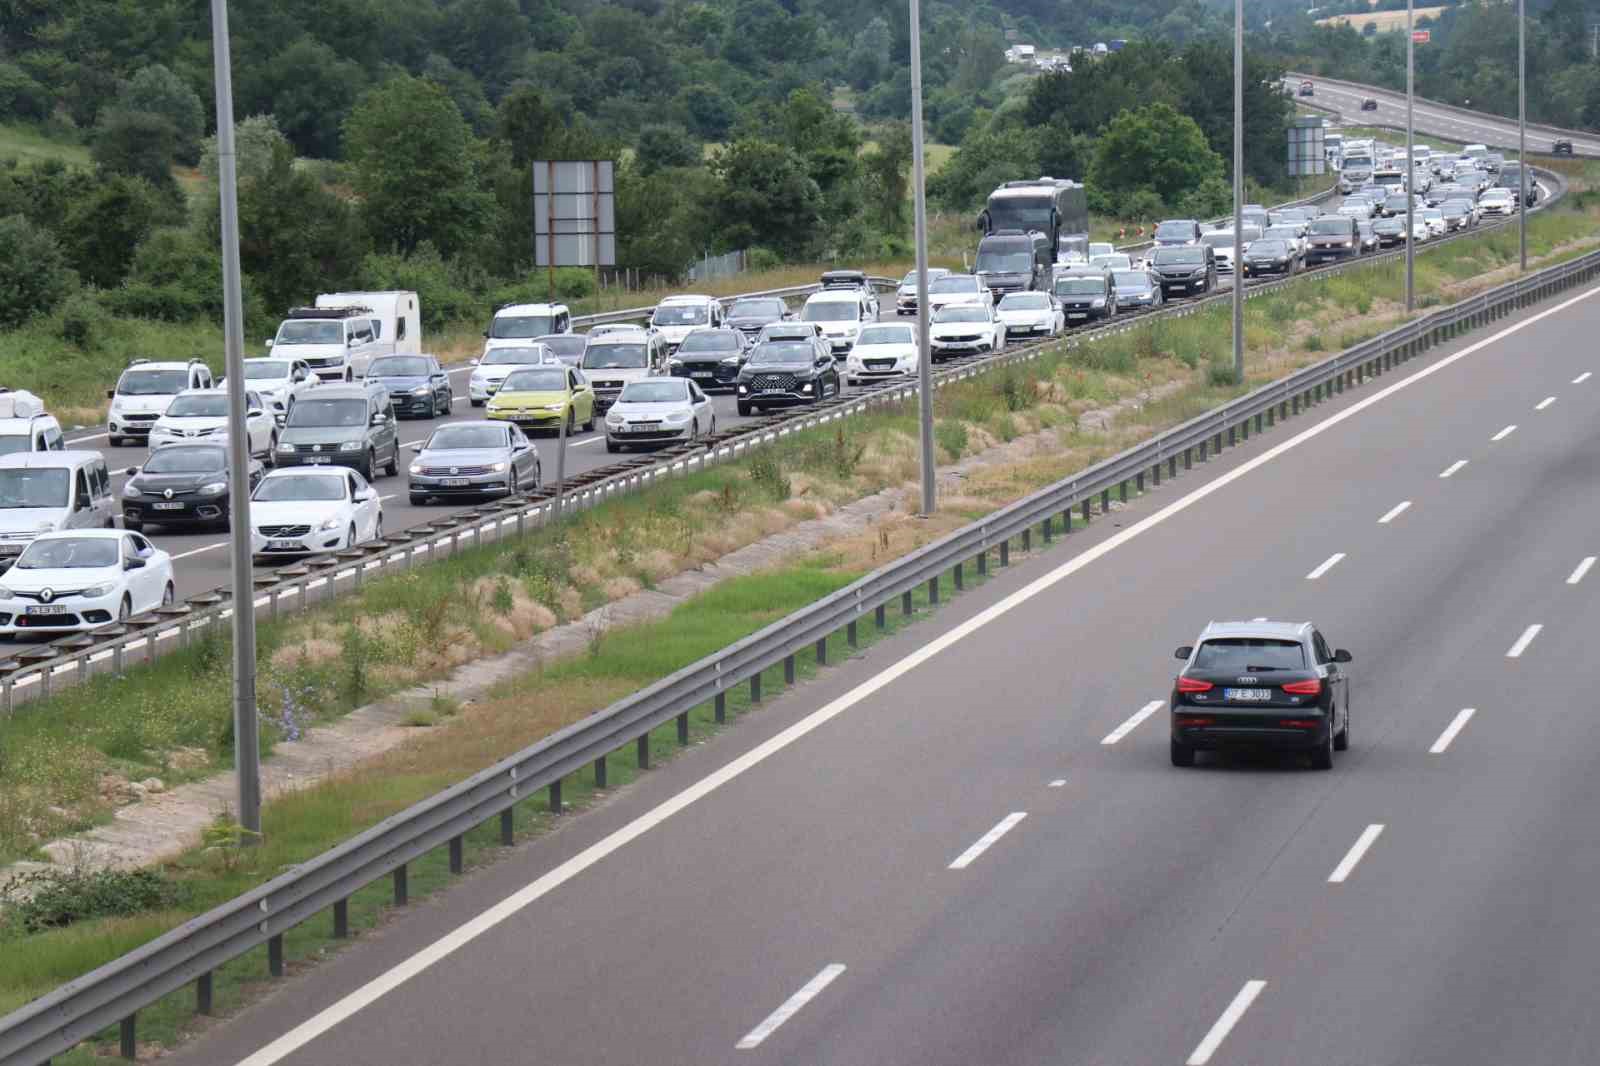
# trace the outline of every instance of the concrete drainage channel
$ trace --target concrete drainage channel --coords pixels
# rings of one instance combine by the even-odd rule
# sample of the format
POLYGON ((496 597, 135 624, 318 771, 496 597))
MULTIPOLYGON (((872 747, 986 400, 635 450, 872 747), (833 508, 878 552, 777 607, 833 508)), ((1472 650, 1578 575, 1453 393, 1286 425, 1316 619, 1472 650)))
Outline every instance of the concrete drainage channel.
MULTIPOLYGON (((518 499, 452 513, 384 538, 382 542, 311 559, 255 577, 254 604, 259 616, 275 620, 282 612, 324 604, 345 591, 359 589, 368 578, 401 570, 544 525, 561 512, 584 510, 621 495, 646 489, 660 480, 744 457, 748 452, 802 430, 827 425, 872 408, 915 398, 915 383, 885 383, 846 397, 836 397, 800 412, 772 416, 652 455, 630 458, 572 477, 560 502, 545 488, 518 499)), ((49 695, 56 686, 83 681, 98 671, 118 672, 219 632, 231 613, 231 589, 220 587, 175 605, 95 630, 20 649, 0 663, 0 713, 11 714, 18 705, 49 695)), ((1056 343, 1072 347, 1120 333, 1151 319, 1185 317, 1232 297, 1224 292, 1163 309, 1128 313, 1111 326, 1078 326, 1055 338, 1019 345, 998 354, 962 358, 934 375, 935 387, 1034 359, 1056 343)), ((1403 257, 1404 249, 1310 269, 1297 277, 1247 283, 1247 298, 1275 291, 1306 277, 1329 276, 1344 270, 1403 257)), ((1535 211, 1554 202, 1567 191, 1564 177, 1554 172, 1538 171, 1553 190, 1535 211)), ((581 321, 589 325, 640 318, 645 308, 592 316, 581 321)), ((1516 222, 1516 218, 1434 241, 1420 251, 1516 222)), ((796 295, 817 290, 817 286, 803 286, 764 294, 796 295)), ((1330 190, 1296 203, 1321 202, 1335 194, 1330 190)), ((872 278, 879 288, 893 288, 895 280, 872 278)))

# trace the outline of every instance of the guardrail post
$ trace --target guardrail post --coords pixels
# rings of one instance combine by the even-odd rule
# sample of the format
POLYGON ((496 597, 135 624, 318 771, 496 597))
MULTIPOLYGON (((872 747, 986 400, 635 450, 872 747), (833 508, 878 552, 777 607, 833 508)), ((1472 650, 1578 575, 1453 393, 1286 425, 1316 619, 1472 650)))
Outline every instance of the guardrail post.
POLYGON ((1162 462, 1159 460, 1153 465, 1152 472, 1153 483, 1155 487, 1160 487, 1162 480, 1162 462))
POLYGON ((879 604, 875 609, 874 614, 876 627, 880 630, 886 628, 886 604, 879 604))
POLYGON ((500 813, 499 819, 500 837, 501 846, 508 847, 514 843, 514 811, 509 808, 500 813))
POLYGON ((815 648, 815 655, 817 666, 823 666, 827 665, 827 638, 825 636, 816 641, 815 648))
POLYGON ((1216 454, 1220 454, 1223 449, 1222 438, 1222 432, 1219 430, 1214 440, 1213 452, 1216 454))
POLYGON ((199 976, 196 981, 196 1013, 207 1017, 212 1013, 213 1005, 213 976, 211 971, 207 971, 199 976))
MULTIPOLYGON (((636 765, 639 770, 648 770, 650 765, 649 750, 649 737, 647 733, 636 739, 636 765)), ((759 683, 752 678, 752 702, 758 702, 759 683)))
POLYGON ((1209 440, 1202 440, 1198 446, 1198 461, 1203 464, 1208 462, 1209 440))
POLYGON ((1231 448, 1237 445, 1236 427, 1230 426, 1227 431, 1227 447, 1231 448))
POLYGON ((348 899, 340 899, 335 902, 333 908, 333 936, 337 939, 344 939, 349 937, 348 899))
POLYGON ((1092 511, 1092 504, 1090 500, 1087 499, 1082 502, 1081 508, 1083 522, 1086 527, 1091 523, 1092 511))
POLYGON ((964 589, 964 562, 958 561, 953 569, 953 574, 955 589, 959 592, 964 589))
POLYGON ((902 600, 901 604, 903 616, 910 616, 914 611, 912 591, 907 591, 902 594, 902 600))
POLYGON ((282 978, 284 970, 282 934, 276 934, 268 938, 268 953, 269 975, 275 978, 282 978))
POLYGON ((1009 567, 1010 563, 1010 540, 1008 538, 1001 541, 999 547, 999 564, 1002 568, 1009 567))
POLYGON ((1185 447, 1183 455, 1184 469, 1188 471, 1192 470, 1193 461, 1192 456, 1192 447, 1185 447))
MULTIPOLYGON (((1136 474, 1135 481, 1135 485, 1136 495, 1143 495, 1145 491, 1145 475, 1142 469, 1136 474)), ((1124 495, 1124 501, 1126 501, 1126 495, 1124 495)))
MULTIPOLYGON (((988 572, 988 549, 984 548, 976 557, 976 567, 977 573, 980 578, 986 576, 988 572)), ((855 623, 851 623, 852 628, 855 623)))
POLYGON ((792 654, 785 657, 784 662, 784 679, 786 685, 793 685, 796 677, 796 663, 795 656, 792 654))
POLYGON ((752 704, 757 704, 761 702, 762 694, 762 676, 759 671, 751 676, 749 683, 750 700, 752 704))
POLYGON ((13 680, 8 677, 0 682, 0 704, 3 704, 3 711, 9 717, 14 710, 13 680))
MULTIPOLYGON (((726 694, 720 690, 714 697, 714 719, 717 724, 723 724, 726 720, 726 694)), ((597 762, 597 773, 600 778, 604 777, 603 758, 597 762)))
POLYGON ((119 1051, 122 1058, 133 1061, 136 1057, 136 1014, 132 1014, 119 1021, 119 1051))
POLYGON ((406 864, 402 864, 393 871, 393 884, 394 906, 405 906, 408 901, 408 868, 406 864))
POLYGON ((1335 394, 1340 396, 1344 390, 1345 382, 1345 374, 1342 372, 1335 377, 1333 385, 1335 394))
POLYGON ((1101 498, 1101 504, 1100 508, 1102 514, 1109 514, 1111 510, 1110 503, 1110 488, 1102 489, 1101 498))
POLYGON ((677 717, 677 738, 680 746, 687 746, 689 739, 689 712, 682 712, 677 717))
POLYGON ((548 805, 550 813, 559 815, 563 812, 562 789, 562 781, 558 779, 548 785, 548 805))
POLYGON ((1291 399, 1291 414, 1296 415, 1300 414, 1300 396, 1297 392, 1291 399))
POLYGON ((1168 459, 1168 474, 1169 478, 1175 478, 1177 475, 1177 457, 1175 454, 1168 459))
POLYGON ((928 592, 930 605, 937 605, 940 601, 940 580, 938 576, 928 579, 928 592))
POLYGON ((1042 530, 1043 542, 1047 545, 1052 542, 1053 530, 1053 516, 1046 516, 1042 524, 1042 530))
POLYGON ((464 866, 463 838, 458 835, 451 838, 448 843, 449 871, 453 874, 462 874, 464 866))

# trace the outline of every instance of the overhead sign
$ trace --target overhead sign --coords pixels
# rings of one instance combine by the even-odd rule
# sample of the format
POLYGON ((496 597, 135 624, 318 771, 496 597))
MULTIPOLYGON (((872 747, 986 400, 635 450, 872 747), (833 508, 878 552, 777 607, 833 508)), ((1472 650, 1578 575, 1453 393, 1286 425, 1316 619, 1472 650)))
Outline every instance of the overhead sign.
POLYGON ((1411 35, 1413 43, 1422 44, 1429 43, 1431 38, 1431 30, 1414 30, 1411 35))
POLYGON ((541 160, 532 162, 536 263, 539 267, 615 265, 614 163, 610 160, 554 161, 541 160))

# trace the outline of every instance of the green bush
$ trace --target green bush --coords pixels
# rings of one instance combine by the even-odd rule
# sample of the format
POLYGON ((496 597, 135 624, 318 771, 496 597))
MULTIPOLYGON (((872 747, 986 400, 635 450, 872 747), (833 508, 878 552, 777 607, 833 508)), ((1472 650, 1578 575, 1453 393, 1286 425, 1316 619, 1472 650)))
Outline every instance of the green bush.
POLYGON ((748 250, 746 257, 746 269, 753 272, 773 270, 782 265, 782 257, 776 252, 766 247, 755 247, 748 250))
POLYGON ((942 420, 935 423, 934 434, 939 446, 954 459, 960 459, 964 454, 969 442, 969 433, 965 423, 952 420, 942 420))
POLYGON ((82 350, 91 350, 100 347, 110 317, 93 290, 84 290, 70 296, 62 306, 60 334, 62 339, 82 350))
POLYGON ((790 498, 792 491, 790 479, 784 471, 773 449, 758 450, 750 460, 749 478, 757 488, 776 502, 782 502, 790 498))
POLYGON ((152 870, 74 869, 45 869, 23 873, 11 879, 0 893, 0 913, 4 919, 3 924, 28 935, 97 917, 126 916, 174 905, 180 898, 178 887, 152 870))
POLYGON ((1238 383, 1232 363, 1218 360, 1211 363, 1208 368, 1207 375, 1208 384, 1214 388, 1232 387, 1238 383))
POLYGON ((448 323, 465 319, 486 317, 483 302, 471 290, 455 264, 445 260, 433 245, 425 241, 411 253, 373 253, 364 258, 361 273, 373 291, 410 290, 417 292, 425 330, 439 330, 448 323))
POLYGON ((51 313, 77 287, 77 276, 66 264, 66 257, 53 235, 18 214, 0 219, 0 327, 16 327, 34 316, 51 313))
POLYGON ((556 269, 555 288, 557 296, 565 300, 574 300, 592 297, 597 291, 595 276, 592 268, 564 267, 556 269))

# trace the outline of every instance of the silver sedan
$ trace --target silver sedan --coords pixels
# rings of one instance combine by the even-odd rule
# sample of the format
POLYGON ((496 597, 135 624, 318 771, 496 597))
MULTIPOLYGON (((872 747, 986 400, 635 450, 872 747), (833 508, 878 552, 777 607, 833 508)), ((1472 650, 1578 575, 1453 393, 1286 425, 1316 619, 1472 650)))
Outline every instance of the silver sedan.
POLYGON ((678 378, 652 378, 628 383, 605 415, 606 446, 610 453, 635 444, 666 444, 691 441, 716 431, 716 419, 712 402, 693 380, 678 378))
POLYGON ((408 486, 411 503, 422 504, 430 498, 446 499, 464 497, 505 496, 535 489, 540 485, 541 473, 538 453, 518 427, 494 422, 463 422, 439 426, 424 444, 414 449, 418 454, 408 468, 408 486))

